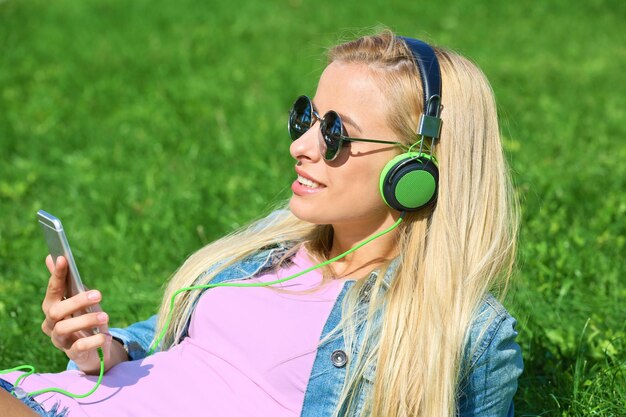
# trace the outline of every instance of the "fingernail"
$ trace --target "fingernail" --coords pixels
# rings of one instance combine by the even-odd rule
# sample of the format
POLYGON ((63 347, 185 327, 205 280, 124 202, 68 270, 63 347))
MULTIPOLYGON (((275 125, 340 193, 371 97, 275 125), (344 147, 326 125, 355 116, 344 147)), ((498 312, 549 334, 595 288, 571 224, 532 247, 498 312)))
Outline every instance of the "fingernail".
POLYGON ((96 301, 100 299, 100 293, 97 291, 89 291, 87 295, 88 299, 94 301, 96 301))
POLYGON ((105 323, 108 319, 108 315, 105 313, 99 313, 97 316, 98 321, 101 323, 105 323))

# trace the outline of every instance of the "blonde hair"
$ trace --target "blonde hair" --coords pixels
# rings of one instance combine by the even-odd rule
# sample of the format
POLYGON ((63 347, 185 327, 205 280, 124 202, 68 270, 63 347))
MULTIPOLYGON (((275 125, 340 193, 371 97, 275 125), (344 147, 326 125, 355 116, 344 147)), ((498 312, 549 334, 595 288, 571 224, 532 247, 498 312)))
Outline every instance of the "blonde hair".
MULTIPOLYGON (((439 191, 436 205, 408 214, 398 231, 400 260, 388 289, 383 292, 386 264, 374 283, 358 280, 344 298, 341 324, 322 343, 340 333, 344 338, 349 354, 347 374, 335 415, 354 414, 384 417, 426 416, 441 417, 455 415, 462 356, 473 316, 488 290, 505 290, 512 269, 517 239, 518 211, 502 149, 493 94, 488 82, 480 70, 468 60, 448 50, 435 48, 442 74, 443 129, 434 151, 439 163, 439 191), (364 312, 359 301, 366 285, 372 285, 369 304, 364 312), (358 410, 354 394, 366 387, 365 408, 358 410), (361 324, 365 335, 357 340, 355 331, 361 324)), ((260 249, 288 241, 298 243, 307 242, 312 255, 320 259, 327 257, 332 237, 332 226, 306 223, 285 211, 271 219, 256 222, 204 247, 187 259, 168 284, 160 311, 158 329, 163 327, 171 296, 178 288, 208 282, 220 271, 260 249)), ((388 123, 408 145, 417 141, 415 133, 423 105, 420 79, 410 51, 392 32, 386 31, 338 45, 329 51, 329 62, 363 63, 370 68, 393 109, 388 115, 388 123)), ((175 303, 173 320, 163 342, 165 347, 178 343, 184 332, 199 291, 181 294, 175 303)))

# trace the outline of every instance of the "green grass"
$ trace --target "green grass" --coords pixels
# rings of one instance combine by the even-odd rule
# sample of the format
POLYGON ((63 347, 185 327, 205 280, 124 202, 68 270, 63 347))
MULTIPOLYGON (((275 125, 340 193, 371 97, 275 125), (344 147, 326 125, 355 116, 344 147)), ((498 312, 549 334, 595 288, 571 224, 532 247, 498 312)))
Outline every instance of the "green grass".
POLYGON ((289 195, 293 172, 285 126, 287 109, 298 94, 313 92, 323 65, 324 47, 382 23, 402 34, 425 38, 468 55, 484 69, 496 92, 506 149, 524 210, 518 272, 507 306, 517 318, 526 367, 516 399, 517 415, 626 416, 626 267, 626 165, 625 90, 626 38, 622 29, 626 8, 620 1, 579 1, 510 2, 457 0, 445 3, 390 0, 386 2, 220 1, 60 1, 0 0, 0 318, 0 368, 30 362, 43 371, 60 371, 66 361, 39 330, 42 317, 40 306, 48 275, 42 261, 47 252, 33 215, 41 207, 63 218, 83 279, 104 293, 103 306, 116 326, 123 326, 154 313, 165 280, 191 251, 258 216, 289 195))

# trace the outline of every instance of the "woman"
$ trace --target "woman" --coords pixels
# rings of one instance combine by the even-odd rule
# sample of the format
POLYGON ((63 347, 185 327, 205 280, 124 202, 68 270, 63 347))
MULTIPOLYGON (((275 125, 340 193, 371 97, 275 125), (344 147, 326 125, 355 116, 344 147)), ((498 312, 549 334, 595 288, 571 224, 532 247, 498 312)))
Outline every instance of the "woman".
MULTIPOLYGON (((49 394, 43 403, 46 410, 68 407, 69 415, 158 415, 283 416, 513 416, 513 398, 522 369, 521 351, 515 341, 514 320, 488 291, 506 288, 514 257, 517 226, 516 209, 500 141, 493 94, 483 74, 465 58, 437 47, 435 61, 427 45, 385 32, 333 47, 313 100, 300 96, 290 114, 291 153, 296 163, 289 207, 204 247, 190 257, 169 282, 159 316, 123 329, 112 329, 107 337, 107 314, 94 313, 68 319, 71 313, 101 301, 96 290, 62 301, 66 265, 62 258, 54 269, 43 306, 46 318, 41 328, 73 360, 72 367, 97 375, 100 364, 96 348, 104 348, 106 375, 96 393, 82 401, 49 394), (169 302, 180 288, 209 283, 273 283, 271 287, 195 289, 175 296, 172 310, 169 302), (274 283, 344 253, 374 236, 379 236, 340 259, 285 282, 274 283), (96 336, 81 337, 96 325, 104 331, 96 336), (387 163, 408 151, 393 168, 387 163), (159 352, 147 357, 151 342, 159 352)), ((62 383, 78 392, 88 390, 96 379, 74 371, 28 378, 21 386, 25 391, 62 383)), ((31 416, 32 411, 1 390, 0 405, 31 416)), ((4 375, 6 391, 10 391, 18 374, 4 375)))

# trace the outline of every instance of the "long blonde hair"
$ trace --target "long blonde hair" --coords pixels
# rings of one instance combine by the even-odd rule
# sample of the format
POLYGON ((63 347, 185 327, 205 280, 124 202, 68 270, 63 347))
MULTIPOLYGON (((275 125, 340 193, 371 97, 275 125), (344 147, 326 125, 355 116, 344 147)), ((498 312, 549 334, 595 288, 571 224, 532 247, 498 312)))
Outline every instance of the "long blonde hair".
MULTIPOLYGON (((336 330, 342 334, 349 352, 359 352, 348 365, 348 371, 335 415, 354 414, 388 417, 423 416, 454 416, 462 355, 472 318, 486 293, 506 288, 513 264, 517 238, 518 212, 501 144, 493 93, 483 73, 468 60, 450 51, 435 47, 442 74, 443 129, 434 152, 439 162, 439 191, 436 205, 408 215, 398 232, 400 261, 389 287, 383 281, 385 265, 374 283, 356 282, 344 299, 342 321, 336 330), (373 285, 368 308, 359 314, 364 285, 373 285), (357 411, 354 393, 366 388, 365 408, 357 411), (357 341, 355 328, 364 323, 364 336, 357 341)), ((158 329, 162 330, 172 294, 179 288, 208 282, 223 269, 262 248, 288 241, 298 243, 306 242, 316 258, 324 259, 329 253, 332 226, 306 223, 285 211, 268 221, 256 222, 204 247, 189 257, 169 282, 160 311, 158 329)), ((411 54, 406 45, 387 30, 336 46, 329 51, 329 63, 335 61, 367 64, 391 104, 387 122, 408 145, 417 141, 415 133, 423 105, 420 79, 411 54)), ((187 321, 200 292, 192 291, 179 296, 175 302, 174 317, 161 348, 177 344, 186 329, 187 321)))

